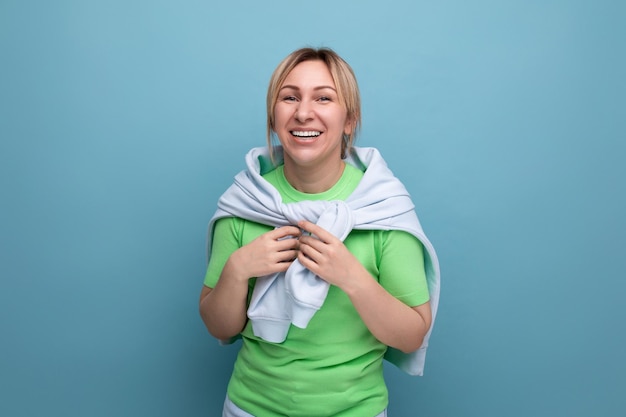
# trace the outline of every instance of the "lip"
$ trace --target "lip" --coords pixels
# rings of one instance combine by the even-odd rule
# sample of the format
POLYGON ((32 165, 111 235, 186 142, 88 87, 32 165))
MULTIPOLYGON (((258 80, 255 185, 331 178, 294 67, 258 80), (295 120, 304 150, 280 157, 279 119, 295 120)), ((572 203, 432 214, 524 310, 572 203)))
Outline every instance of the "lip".
POLYGON ((290 132, 323 132, 323 130, 319 128, 314 128, 312 127, 308 128, 299 127, 295 128, 291 128, 287 130, 290 132))
POLYGON ((292 143, 307 145, 309 145, 315 143, 319 140, 322 135, 316 136, 306 136, 300 137, 302 136, 291 135, 291 139, 292 143))

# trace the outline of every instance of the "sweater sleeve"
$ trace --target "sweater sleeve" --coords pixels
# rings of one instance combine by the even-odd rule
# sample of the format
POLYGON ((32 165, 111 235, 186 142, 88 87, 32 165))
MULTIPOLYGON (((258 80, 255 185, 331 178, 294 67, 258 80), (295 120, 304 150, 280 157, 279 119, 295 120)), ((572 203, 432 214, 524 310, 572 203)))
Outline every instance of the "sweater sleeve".
POLYGON ((379 265, 379 282, 388 292, 406 304, 412 307, 426 303, 429 299, 429 294, 424 265, 424 248, 420 241, 409 233, 401 231, 390 231, 383 233, 379 265))

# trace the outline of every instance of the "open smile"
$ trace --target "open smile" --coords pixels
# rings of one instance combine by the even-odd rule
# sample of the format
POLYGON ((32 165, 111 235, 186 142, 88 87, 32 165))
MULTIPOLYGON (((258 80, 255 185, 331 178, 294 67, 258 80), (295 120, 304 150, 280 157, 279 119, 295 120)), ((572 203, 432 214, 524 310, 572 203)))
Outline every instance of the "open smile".
POLYGON ((313 138, 317 138, 323 133, 319 131, 289 131, 292 135, 302 139, 313 138))

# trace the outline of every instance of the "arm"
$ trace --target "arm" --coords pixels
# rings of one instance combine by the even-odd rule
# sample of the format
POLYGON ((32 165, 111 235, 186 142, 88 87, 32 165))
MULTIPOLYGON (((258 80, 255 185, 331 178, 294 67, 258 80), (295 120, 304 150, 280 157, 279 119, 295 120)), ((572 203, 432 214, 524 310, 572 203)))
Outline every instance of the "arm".
POLYGON ((376 338, 387 345, 405 352, 412 352, 420 347, 424 337, 430 327, 432 320, 430 306, 428 302, 416 307, 409 307, 386 291, 348 250, 342 242, 325 230, 309 222, 303 221, 298 226, 316 236, 301 236, 299 260, 307 268, 331 284, 339 287, 348 295, 365 324, 376 338))
POLYGON ((421 346, 424 337, 431 325, 432 316, 429 302, 415 307, 409 307, 390 294, 366 272, 369 277, 353 281, 353 285, 348 286, 343 289, 348 295, 364 322, 377 339, 386 344, 407 353, 417 350, 421 346))
POLYGON ((285 271, 296 257, 298 243, 297 239, 285 239, 289 237, 298 237, 301 232, 298 228, 291 226, 285 226, 268 232, 233 252, 226 262, 217 283, 213 289, 206 286, 202 289, 200 299, 200 314, 209 332, 215 337, 222 340, 226 340, 240 333, 243 329, 247 320, 246 310, 247 306, 248 282, 249 278, 285 271))

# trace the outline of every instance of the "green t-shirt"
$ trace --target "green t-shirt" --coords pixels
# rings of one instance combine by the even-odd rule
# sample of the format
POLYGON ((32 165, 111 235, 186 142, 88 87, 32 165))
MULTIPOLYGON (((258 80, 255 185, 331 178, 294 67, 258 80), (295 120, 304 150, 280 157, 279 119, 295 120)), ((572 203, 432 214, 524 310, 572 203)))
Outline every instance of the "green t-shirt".
MULTIPOLYGON (((331 285, 324 303, 304 330, 291 325, 286 341, 278 344, 265 341, 255 336, 249 321, 241 333, 243 341, 228 388, 228 397, 240 408, 256 416, 319 417, 323 416, 356 417, 375 416, 387 407, 388 393, 383 377, 382 359, 387 347, 376 339, 366 327, 346 294, 337 287, 331 285)), ((387 291, 409 306, 421 305, 429 300, 422 245, 414 236, 402 231, 353 230, 344 241, 345 245, 387 291)), ((205 280, 205 286, 214 287, 227 260, 232 252, 274 227, 268 226, 237 218, 223 218, 215 224, 212 252, 205 280)), ((330 190, 319 194, 305 194, 294 189, 287 181, 281 166, 263 176, 280 192, 284 203, 306 200, 345 200, 357 186, 364 173, 347 163, 342 177, 330 190)), ((253 288, 255 279, 250 279, 250 295, 253 288)))

